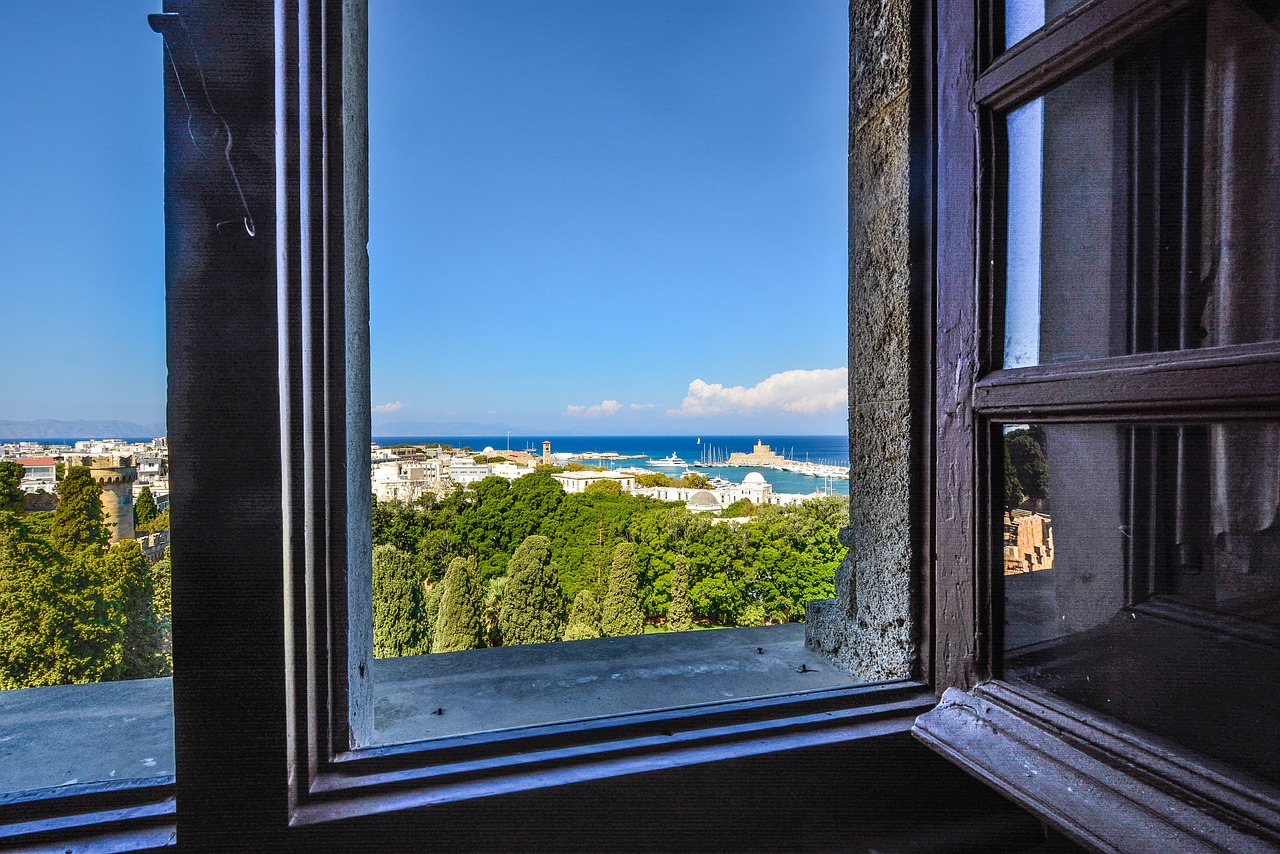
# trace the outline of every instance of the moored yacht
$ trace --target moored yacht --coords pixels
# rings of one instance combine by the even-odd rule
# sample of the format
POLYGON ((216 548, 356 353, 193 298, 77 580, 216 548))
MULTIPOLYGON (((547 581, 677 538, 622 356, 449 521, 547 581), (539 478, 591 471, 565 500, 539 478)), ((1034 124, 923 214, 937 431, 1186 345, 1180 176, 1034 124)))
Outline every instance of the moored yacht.
POLYGON ((657 459, 652 459, 646 464, 652 467, 686 468, 688 464, 673 453, 670 456, 657 459))

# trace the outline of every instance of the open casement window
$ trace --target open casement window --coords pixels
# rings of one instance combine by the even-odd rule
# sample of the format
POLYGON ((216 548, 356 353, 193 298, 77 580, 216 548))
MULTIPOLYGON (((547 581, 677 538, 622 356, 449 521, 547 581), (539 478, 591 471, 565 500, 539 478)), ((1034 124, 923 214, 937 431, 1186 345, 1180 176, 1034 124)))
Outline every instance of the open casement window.
POLYGON ((978 12, 972 2, 937 3, 940 65, 976 69, 972 76, 939 74, 939 203, 937 345, 938 512, 937 553, 940 706, 917 721, 917 736, 1081 842, 1106 850, 1273 850, 1280 844, 1279 705, 1273 683, 1280 664, 1280 250, 1280 7, 1270 2, 1155 3, 1101 0, 1027 17, 1029 3, 978 12))
MULTIPOLYGON (((300 846, 328 844, 370 816, 410 810, 419 828, 452 819, 474 799, 905 732, 934 698, 927 685, 904 680, 714 703, 366 748, 371 712, 369 577, 368 239, 365 8, 361 0, 278 0, 273 6, 248 0, 166 0, 169 25, 198 44, 210 103, 236 141, 238 185, 221 159, 191 155, 187 123, 204 102, 167 77, 166 173, 171 355, 170 434, 176 504, 188 514, 174 521, 175 561, 180 549, 185 573, 174 582, 175 695, 178 840, 196 850, 230 849, 284 838, 300 846)), ((546 843, 563 831, 549 815, 528 815, 529 829, 546 843)))

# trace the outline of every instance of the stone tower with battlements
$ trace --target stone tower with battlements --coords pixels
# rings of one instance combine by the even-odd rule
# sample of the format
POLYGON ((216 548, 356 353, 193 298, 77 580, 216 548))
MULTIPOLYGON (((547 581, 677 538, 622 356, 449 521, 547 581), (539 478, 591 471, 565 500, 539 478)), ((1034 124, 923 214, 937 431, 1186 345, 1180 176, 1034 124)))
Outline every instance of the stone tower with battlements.
POLYGON ((136 463, 132 455, 90 456, 70 455, 65 458, 67 467, 84 466, 89 468, 92 479, 102 487, 101 498, 104 514, 104 521, 110 532, 109 542, 114 543, 135 537, 132 487, 137 478, 136 463))

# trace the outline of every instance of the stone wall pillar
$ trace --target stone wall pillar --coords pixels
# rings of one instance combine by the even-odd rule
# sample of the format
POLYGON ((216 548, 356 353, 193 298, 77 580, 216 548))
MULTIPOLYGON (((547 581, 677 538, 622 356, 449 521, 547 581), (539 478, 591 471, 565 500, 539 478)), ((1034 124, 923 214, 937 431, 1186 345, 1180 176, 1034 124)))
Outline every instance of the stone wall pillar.
POLYGON ((841 532, 841 542, 851 550, 836 572, 836 598, 809 604, 805 641, 812 648, 825 653, 859 677, 874 681, 911 676, 916 656, 912 610, 912 517, 911 282, 909 229, 911 82, 911 5, 909 0, 854 0, 850 14, 849 291, 850 527, 841 532))

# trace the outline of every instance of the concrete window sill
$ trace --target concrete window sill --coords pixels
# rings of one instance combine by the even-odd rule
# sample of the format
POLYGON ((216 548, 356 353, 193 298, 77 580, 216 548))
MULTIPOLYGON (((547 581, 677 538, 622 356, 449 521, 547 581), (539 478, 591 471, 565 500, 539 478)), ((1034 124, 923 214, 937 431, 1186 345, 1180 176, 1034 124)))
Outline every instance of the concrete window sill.
MULTIPOLYGON (((380 745, 460 734, 852 685, 857 680, 804 646, 804 625, 793 625, 662 634, 493 649, 374 661, 375 739, 380 745)), ((174 775, 172 684, 168 678, 0 691, 0 793, 162 777, 174 775)))

